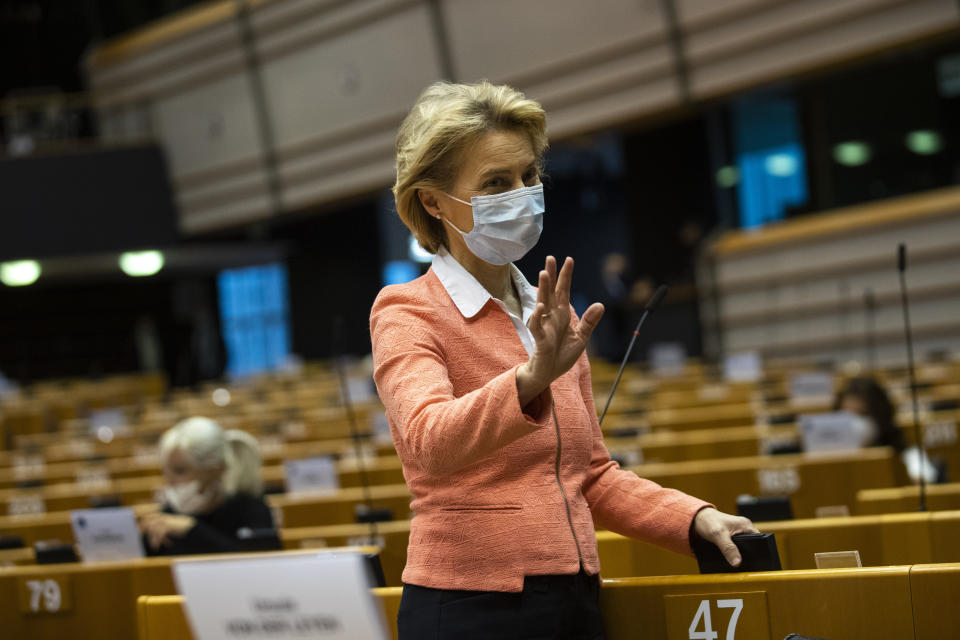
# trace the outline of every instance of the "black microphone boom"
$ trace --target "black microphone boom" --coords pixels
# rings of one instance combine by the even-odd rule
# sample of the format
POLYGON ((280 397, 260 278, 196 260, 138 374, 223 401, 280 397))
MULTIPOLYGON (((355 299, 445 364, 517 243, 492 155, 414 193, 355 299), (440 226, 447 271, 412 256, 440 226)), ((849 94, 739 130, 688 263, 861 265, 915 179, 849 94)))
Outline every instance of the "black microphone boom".
POLYGON ((909 315, 909 309, 906 280, 906 246, 903 242, 898 245, 898 268, 900 280, 900 287, 904 320, 904 324, 908 361, 908 372, 911 395, 913 422, 916 446, 918 452, 919 486, 919 511, 926 511, 926 484, 924 476, 924 465, 926 458, 925 449, 920 431, 918 410, 917 389, 915 377, 915 368, 912 343, 912 333, 909 315))
POLYGON ((875 320, 876 302, 873 290, 868 288, 864 293, 865 317, 865 337, 867 357, 867 368, 871 373, 875 370, 876 364, 875 333, 875 320))
POLYGON ((620 366, 619 370, 598 423, 601 425, 609 407, 631 353, 640 330, 649 314, 656 308, 665 296, 668 290, 668 285, 660 285, 647 302, 642 315, 634 331, 625 355, 620 366))
MULTIPOLYGON (((349 384, 340 355, 340 348, 343 317, 338 315, 334 320, 333 342, 332 349, 333 357, 339 380, 340 388, 357 459, 357 464, 363 491, 364 501, 368 515, 374 511, 369 479, 360 440, 361 440, 349 391, 349 384)), ((374 544, 377 537, 377 529, 375 520, 370 519, 370 543, 374 544)))

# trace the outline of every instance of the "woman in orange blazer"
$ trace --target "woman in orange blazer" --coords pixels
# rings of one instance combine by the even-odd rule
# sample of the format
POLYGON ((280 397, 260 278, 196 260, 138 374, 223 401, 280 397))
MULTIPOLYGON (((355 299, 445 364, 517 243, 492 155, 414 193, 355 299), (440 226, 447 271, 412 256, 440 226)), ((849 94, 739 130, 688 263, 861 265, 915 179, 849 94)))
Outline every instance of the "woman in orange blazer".
POLYGON ((754 530, 749 520, 720 513, 703 501, 640 478, 611 461, 598 425, 585 346, 604 309, 595 303, 578 320, 568 303, 574 262, 568 257, 560 269, 550 256, 534 289, 513 265, 539 238, 544 210, 540 171, 547 140, 543 107, 507 86, 437 83, 426 89, 400 127, 397 142, 397 178, 394 190, 398 214, 425 250, 436 254, 429 272, 412 282, 383 288, 370 313, 374 376, 412 498, 413 516, 398 625, 401 638, 604 638, 597 601, 600 567, 594 530, 600 527, 689 554, 692 535, 716 542, 732 565, 739 562, 731 534, 754 530))

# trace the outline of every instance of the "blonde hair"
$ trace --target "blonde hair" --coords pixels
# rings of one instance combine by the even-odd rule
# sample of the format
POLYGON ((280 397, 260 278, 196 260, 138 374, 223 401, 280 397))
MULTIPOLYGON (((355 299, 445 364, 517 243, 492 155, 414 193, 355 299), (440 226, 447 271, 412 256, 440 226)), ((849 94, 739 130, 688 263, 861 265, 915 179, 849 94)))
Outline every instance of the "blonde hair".
POLYGON ((203 417, 193 417, 181 421, 163 434, 160 443, 161 458, 165 459, 176 449, 181 450, 197 468, 208 469, 223 465, 224 469, 222 480, 223 490, 229 495, 241 493, 257 496, 263 493, 263 485, 260 473, 261 457, 257 440, 247 433, 239 430, 224 430, 216 421, 203 417))
POLYGON ((446 231, 442 222, 429 214, 420 202, 418 191, 425 188, 445 190, 451 187, 455 179, 463 150, 489 130, 517 131, 526 134, 539 166, 547 146, 545 111, 542 106, 519 91, 506 85, 493 85, 486 81, 475 84, 455 84, 441 81, 430 85, 420 96, 399 128, 396 146, 396 181, 393 190, 398 214, 424 250, 433 253, 446 244, 446 231))

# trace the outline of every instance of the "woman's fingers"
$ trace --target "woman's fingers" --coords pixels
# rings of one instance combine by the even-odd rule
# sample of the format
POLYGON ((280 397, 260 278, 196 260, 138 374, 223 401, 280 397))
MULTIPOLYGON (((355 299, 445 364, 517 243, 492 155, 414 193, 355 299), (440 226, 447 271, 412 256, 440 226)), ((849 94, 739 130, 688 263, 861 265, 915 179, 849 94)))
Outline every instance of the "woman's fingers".
POLYGON ((546 308, 542 302, 538 302, 533 314, 528 322, 528 327, 536 342, 542 341, 545 337, 542 322, 546 308))
POLYGON ((572 258, 567 257, 560 271, 556 284, 554 297, 557 308, 562 309, 569 309, 570 292, 574 262, 572 258))
POLYGON ((557 262, 555 257, 551 255, 548 255, 545 261, 545 269, 549 275, 551 287, 551 291, 552 291, 557 279, 557 262))
POLYGON ((580 320, 578 330, 583 341, 587 342, 604 314, 605 309, 603 303, 594 303, 586 310, 580 320))
POLYGON ((741 559, 739 550, 732 540, 731 533, 725 530, 720 530, 712 541, 720 550, 729 565, 736 567, 740 565, 741 559))
POLYGON ((541 270, 539 275, 538 288, 538 302, 542 302, 545 308, 544 313, 548 313, 553 306, 553 288, 548 271, 546 270, 541 270))
POLYGON ((555 282, 554 276, 555 268, 554 264, 554 273, 551 273, 550 267, 551 263, 551 257, 548 257, 544 268, 540 273, 538 287, 539 289, 540 299, 545 305, 548 311, 552 309, 554 305, 553 299, 555 282))

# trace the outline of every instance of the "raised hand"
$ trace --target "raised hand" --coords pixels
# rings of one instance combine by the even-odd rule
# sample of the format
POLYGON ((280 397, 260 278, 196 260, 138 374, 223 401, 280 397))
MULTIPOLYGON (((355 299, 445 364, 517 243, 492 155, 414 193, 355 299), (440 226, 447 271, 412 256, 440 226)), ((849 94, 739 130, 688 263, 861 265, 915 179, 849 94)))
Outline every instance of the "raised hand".
POLYGON ((534 353, 526 363, 520 367, 517 373, 517 384, 521 406, 525 406, 547 388, 552 381, 570 369, 583 352, 593 331, 603 315, 604 307, 599 303, 592 304, 578 321, 572 323, 569 298, 574 264, 573 258, 567 257, 557 276, 557 262, 553 256, 547 256, 545 269, 540 272, 538 284, 538 297, 536 309, 528 324, 535 341, 534 353))

